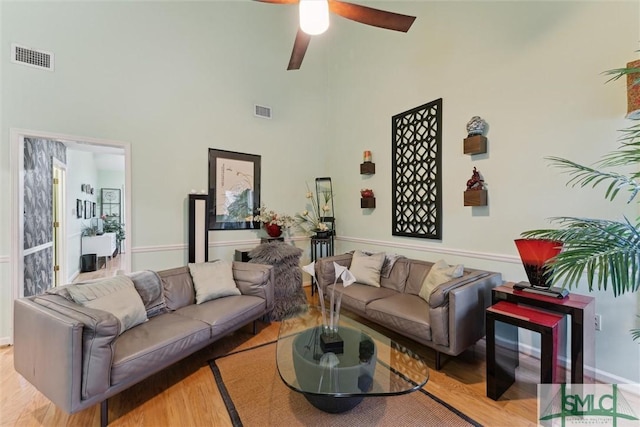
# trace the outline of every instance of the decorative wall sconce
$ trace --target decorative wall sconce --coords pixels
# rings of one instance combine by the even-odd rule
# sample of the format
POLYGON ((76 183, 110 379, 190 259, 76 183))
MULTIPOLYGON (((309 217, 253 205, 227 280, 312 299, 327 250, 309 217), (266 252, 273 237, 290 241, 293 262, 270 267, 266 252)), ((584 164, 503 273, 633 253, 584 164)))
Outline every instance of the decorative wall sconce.
POLYGON ((484 187, 484 180, 481 176, 479 171, 474 167, 472 177, 467 182, 467 189, 464 193, 464 206, 487 206, 487 191, 484 187))
POLYGON ((373 190, 369 189, 361 189, 360 194, 361 192, 361 208, 375 208, 375 199, 373 190))
POLYGON ((473 116, 466 126, 468 134, 468 137, 464 139, 464 143, 463 150, 464 154, 479 154, 486 153, 487 149, 487 139, 484 135, 486 131, 487 125, 485 120, 478 116, 473 116))
POLYGON ((370 175, 375 174, 375 163, 372 162, 372 158, 371 151, 367 150, 363 152, 363 162, 360 166, 360 173, 364 175, 370 175))

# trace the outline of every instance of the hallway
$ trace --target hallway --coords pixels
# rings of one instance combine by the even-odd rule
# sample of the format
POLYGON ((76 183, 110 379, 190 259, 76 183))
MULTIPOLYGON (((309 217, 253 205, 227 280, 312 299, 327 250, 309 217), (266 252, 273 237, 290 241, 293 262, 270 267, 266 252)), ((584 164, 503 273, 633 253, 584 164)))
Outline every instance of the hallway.
POLYGON ((118 253, 118 255, 110 259, 106 257, 99 257, 97 264, 98 268, 96 271, 80 273, 78 275, 73 281, 73 283, 79 283, 102 278, 115 276, 118 271, 122 269, 122 254, 118 253))

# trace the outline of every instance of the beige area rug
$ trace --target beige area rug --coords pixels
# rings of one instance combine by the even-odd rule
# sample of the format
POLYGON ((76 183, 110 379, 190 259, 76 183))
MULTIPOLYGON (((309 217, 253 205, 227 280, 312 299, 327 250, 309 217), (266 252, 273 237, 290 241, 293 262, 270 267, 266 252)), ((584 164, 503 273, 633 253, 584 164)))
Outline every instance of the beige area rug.
POLYGON ((368 397, 352 410, 339 414, 326 413, 315 408, 307 401, 303 395, 288 388, 280 378, 276 365, 276 343, 270 343, 233 353, 215 359, 209 362, 219 388, 234 426, 347 426, 351 427, 362 426, 481 426, 479 424, 449 405, 421 389, 405 395, 382 397, 368 397))

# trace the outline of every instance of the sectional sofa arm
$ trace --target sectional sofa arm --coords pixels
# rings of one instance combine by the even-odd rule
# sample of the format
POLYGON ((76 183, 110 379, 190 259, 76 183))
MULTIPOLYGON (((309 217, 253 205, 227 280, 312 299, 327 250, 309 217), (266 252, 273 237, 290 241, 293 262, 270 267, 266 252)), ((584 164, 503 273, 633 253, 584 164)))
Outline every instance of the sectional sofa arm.
MULTIPOLYGON (((24 347, 31 351, 35 348, 45 359, 34 357, 25 368, 29 370, 42 368, 43 364, 52 372, 56 371, 55 376, 67 376, 65 381, 61 381, 51 395, 45 393, 55 404, 60 394, 73 394, 70 399, 66 397, 61 407, 68 408, 66 402, 71 402, 70 413, 83 408, 82 401, 100 396, 110 388, 111 368, 114 355, 113 345, 119 333, 119 322, 113 314, 77 304, 58 295, 43 294, 19 302, 25 302, 20 311, 21 315, 28 319, 32 317, 37 327, 27 323, 20 331, 21 340, 16 340, 15 350, 16 354, 24 352, 18 347, 24 347), (48 338, 52 335, 70 333, 65 331, 64 326, 78 331, 79 336, 64 346, 59 344, 55 345, 48 338), (52 357, 50 352, 65 349, 65 357, 52 357), (76 400, 76 386, 79 390, 79 396, 76 400), (68 364, 64 370, 59 364, 68 364), (59 319, 62 326, 54 321, 59 319)), ((43 379, 33 378, 35 384, 41 383, 43 379)), ((16 326, 24 320, 16 318, 16 326)))
POLYGON ((82 363, 82 340, 83 326, 80 322, 35 303, 27 298, 14 301, 14 366, 17 372, 21 375, 56 405, 70 413, 75 411, 80 398, 82 363))
POLYGON ((233 262, 233 275, 237 286, 243 295, 251 295, 260 297, 266 300, 266 307, 267 311, 271 311, 275 303, 274 290, 274 279, 273 266, 255 263, 237 262, 233 262))
POLYGON ((321 259, 316 260, 315 269, 317 284, 325 293, 326 287, 334 283, 335 279, 335 270, 333 264, 333 262, 345 267, 350 267, 353 254, 348 253, 340 255, 320 258, 321 259))
POLYGON ((485 335, 485 309, 491 305, 491 289, 503 283, 501 273, 493 273, 450 291, 449 296, 449 346, 452 354, 456 355, 473 345, 485 335))

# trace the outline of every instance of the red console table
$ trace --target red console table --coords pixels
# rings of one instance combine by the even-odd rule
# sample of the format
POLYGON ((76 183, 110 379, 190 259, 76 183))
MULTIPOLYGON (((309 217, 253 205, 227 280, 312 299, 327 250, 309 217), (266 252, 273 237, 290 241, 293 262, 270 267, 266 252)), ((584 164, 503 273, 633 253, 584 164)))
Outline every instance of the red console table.
POLYGON ((584 370, 585 365, 595 368, 595 298, 583 295, 571 294, 563 299, 525 292, 513 289, 513 283, 507 283, 492 289, 492 299, 494 304, 500 301, 505 301, 537 307, 565 315, 570 315, 571 346, 570 350, 571 356, 571 384, 585 384, 594 383, 594 378, 586 376, 584 370))
POLYGON ((486 340, 487 344, 486 359, 486 374, 487 396, 496 400, 515 382, 515 371, 518 364, 518 328, 524 328, 541 334, 541 367, 540 384, 565 382, 561 377, 558 367, 558 352, 561 339, 560 326, 563 316, 534 308, 505 301, 501 301, 486 309, 486 340), (496 333, 498 324, 502 324, 500 334, 496 333))

